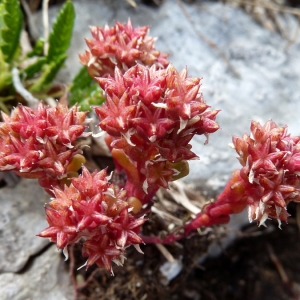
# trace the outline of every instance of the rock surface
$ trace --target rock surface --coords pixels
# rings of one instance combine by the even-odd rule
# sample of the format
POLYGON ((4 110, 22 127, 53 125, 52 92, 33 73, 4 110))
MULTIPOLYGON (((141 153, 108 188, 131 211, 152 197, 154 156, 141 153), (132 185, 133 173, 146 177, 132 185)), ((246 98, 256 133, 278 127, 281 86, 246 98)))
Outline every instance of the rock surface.
POLYGON ((35 180, 27 180, 23 179, 14 187, 4 187, 0 189, 0 267, 0 299, 7 300, 31 300, 44 299, 42 300, 72 299, 73 288, 71 286, 71 280, 64 268, 65 266, 61 257, 54 246, 44 251, 49 243, 48 239, 42 239, 35 235, 48 226, 45 220, 44 204, 49 201, 49 197, 35 180))
MULTIPOLYGON (((261 27, 250 16, 240 9, 217 2, 197 2, 189 5, 179 1, 166 0, 159 8, 148 7, 136 1, 138 8, 133 8, 124 0, 109 1, 99 0, 74 0, 76 12, 75 32, 65 70, 61 76, 70 80, 80 68, 78 61, 78 53, 82 53, 86 48, 84 38, 90 38, 89 25, 96 25, 102 26, 106 24, 113 25, 115 20, 125 22, 130 18, 134 26, 150 25, 150 34, 158 38, 156 45, 157 49, 170 54, 169 59, 174 66, 180 70, 187 66, 190 76, 197 77, 203 77, 202 84, 202 89, 205 101, 215 109, 222 109, 217 119, 222 129, 210 136, 209 144, 204 146, 205 137, 196 137, 193 146, 195 151, 200 157, 200 161, 190 162, 191 170, 190 175, 186 179, 205 189, 219 190, 225 183, 232 171, 239 167, 235 152, 228 145, 231 141, 231 135, 241 135, 249 130, 251 119, 265 123, 269 118, 280 125, 289 125, 291 134, 298 135, 300 122, 298 115, 300 110, 300 58, 299 54, 300 42, 300 37, 291 45, 282 37, 261 27), (215 44, 218 49, 211 46, 207 40, 215 44), (221 56, 220 51, 226 56, 226 60, 221 56)), ((291 35, 297 31, 297 20, 290 15, 285 15, 284 21, 291 35)), ((58 9, 53 8, 51 12, 52 20, 58 9)))
POLYGON ((53 245, 46 250, 43 254, 35 258, 32 263, 25 272, 20 274, 8 273, 0 274, 0 294, 1 299, 6 300, 69 300, 74 299, 74 291, 71 285, 69 276, 65 269, 65 266, 62 261, 61 256, 53 245))
MULTIPOLYGON (((137 8, 133 8, 124 0, 107 1, 103 0, 74 0, 76 15, 75 31, 66 68, 60 76, 68 81, 73 77, 80 68, 77 55, 86 49, 84 38, 90 36, 88 25, 112 25, 115 19, 124 23, 130 17, 134 26, 150 25, 152 36, 158 37, 156 45, 159 51, 170 53, 169 59, 178 70, 187 66, 190 76, 203 77, 202 84, 203 97, 212 108, 222 110, 217 119, 222 129, 210 136, 209 144, 204 146, 204 137, 197 137, 193 144, 194 150, 202 159, 191 163, 191 172, 186 180, 209 192, 218 190, 222 187, 232 171, 239 166, 234 151, 228 145, 231 141, 231 134, 240 135, 248 131, 252 119, 263 122, 271 118, 280 125, 288 124, 292 134, 299 135, 300 87, 300 37, 291 45, 282 37, 263 28, 254 22, 250 16, 240 9, 217 2, 195 2, 192 6, 177 1, 167 0, 158 8, 144 6, 137 1, 137 8), (218 49, 208 44, 207 40, 213 42, 218 49), (220 55, 219 50, 226 56, 226 60, 220 55)), ((34 236, 41 230, 46 227, 43 206, 49 199, 34 181, 22 180, 14 189, 5 187, 0 189, 0 202, 1 206, 0 217, 0 299, 46 299, 73 299, 70 280, 64 269, 63 261, 52 246, 34 259, 32 264, 24 268, 30 256, 39 253, 49 242, 34 236)), ((291 33, 295 32, 298 25, 291 15, 285 15, 285 21, 291 33)), ((50 8, 50 17, 57 13, 58 7, 50 8)), ((41 16, 37 14, 35 22, 41 25, 41 16)), ((236 229, 240 227, 241 221, 232 226, 236 229)))
POLYGON ((40 231, 47 227, 47 222, 45 221, 44 204, 49 201, 49 197, 37 183, 35 180, 26 180, 22 179, 15 187, 5 187, 0 189, 0 204, 1 208, 0 213, 0 272, 19 272, 27 262, 30 256, 34 255, 43 249, 49 243, 48 240, 36 237, 40 231))

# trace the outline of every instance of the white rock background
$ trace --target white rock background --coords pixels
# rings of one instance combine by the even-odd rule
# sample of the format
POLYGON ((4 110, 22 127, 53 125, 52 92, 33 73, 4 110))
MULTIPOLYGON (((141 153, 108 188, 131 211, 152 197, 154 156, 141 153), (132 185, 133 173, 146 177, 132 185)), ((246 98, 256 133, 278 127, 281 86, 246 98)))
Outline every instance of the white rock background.
MULTIPOLYGON (((156 44, 157 49, 170 54, 169 59, 178 70, 188 66, 189 74, 194 77, 203 77, 202 89, 206 102, 214 108, 222 110, 217 119, 222 129, 210 136, 209 144, 204 146, 205 137, 197 137, 193 143, 194 151, 201 157, 200 161, 192 161, 190 174, 185 180, 204 191, 210 192, 222 188, 233 170, 239 167, 235 152, 228 145, 231 141, 231 135, 241 135, 249 130, 251 119, 262 122, 272 119, 279 125, 289 125, 290 132, 295 135, 299 135, 300 87, 300 37, 291 45, 279 35, 268 31, 253 21, 251 17, 241 10, 218 2, 195 1, 193 5, 181 4, 177 1, 167 0, 158 8, 147 7, 138 2, 137 8, 133 8, 124 0, 107 1, 101 0, 74 0, 76 15, 75 31, 66 68, 60 75, 64 80, 70 80, 80 68, 77 55, 86 49, 83 37, 90 37, 88 25, 113 25, 115 20, 125 22, 130 17, 134 26, 151 25, 151 36, 159 37, 156 44), (199 34, 216 44, 225 55, 238 76, 232 72, 217 50, 209 46, 207 42, 200 38, 199 34), (190 17, 185 16, 185 10, 190 17)), ((72 299, 72 288, 68 276, 61 267, 60 257, 52 246, 41 256, 37 256, 24 272, 19 273, 26 264, 30 256, 39 253, 45 246, 45 241, 34 235, 47 226, 44 219, 43 204, 49 200, 41 190, 37 191, 35 183, 22 182, 15 188, 0 188, 0 203, 1 207, 0 222, 1 233, 0 238, 0 295, 0 299, 72 299), (65 279, 60 279, 57 273, 65 279)), ((291 37, 295 34, 298 24, 291 15, 285 15, 282 19, 291 37)), ((58 9, 54 7, 50 11, 52 20, 58 9)), ((37 14, 35 22, 41 25, 41 16, 37 14)))
POLYGON ((28 180, 22 179, 14 188, 10 187, 5 187, 0 189, 0 291, 0 300, 66 300, 74 298, 74 290, 71 284, 71 280, 66 271, 61 255, 53 244, 50 246, 48 240, 37 237, 38 233, 47 227, 47 222, 45 221, 44 204, 49 201, 49 197, 35 180, 28 180))
MULTIPOLYGON (((291 45, 283 38, 276 33, 268 31, 256 23, 250 16, 240 9, 217 2, 195 1, 194 5, 188 5, 178 1, 167 0, 158 8, 149 7, 137 2, 137 8, 133 8, 124 0, 106 1, 102 0, 78 0, 74 2, 76 10, 76 16, 75 32, 69 53, 69 58, 66 64, 66 70, 61 73, 61 78, 70 80, 79 71, 78 54, 87 49, 83 38, 91 38, 88 26, 93 25, 105 26, 105 24, 114 25, 114 21, 126 22, 130 18, 134 26, 150 25, 150 35, 158 38, 156 48, 161 51, 170 54, 169 60, 179 71, 187 66, 190 76, 203 78, 202 83, 202 90, 205 101, 215 109, 222 109, 217 118, 222 129, 210 136, 209 144, 204 146, 205 137, 196 137, 193 143, 194 150, 200 157, 200 161, 194 161, 190 163, 191 171, 186 180, 195 184, 205 190, 214 189, 221 189, 233 170, 239 167, 236 157, 236 153, 228 145, 231 141, 231 135, 241 135, 249 131, 251 120, 259 121, 263 123, 272 118, 278 125, 289 125, 290 132, 295 135, 299 134, 300 120, 298 116, 300 109, 300 37, 291 45), (199 35, 205 37, 215 44, 226 56, 229 63, 238 75, 233 72, 217 50, 209 46, 199 35)), ((295 35, 298 25, 296 19, 290 15, 285 15, 282 21, 291 37, 295 35)), ((52 20, 58 9, 51 9, 52 20)))

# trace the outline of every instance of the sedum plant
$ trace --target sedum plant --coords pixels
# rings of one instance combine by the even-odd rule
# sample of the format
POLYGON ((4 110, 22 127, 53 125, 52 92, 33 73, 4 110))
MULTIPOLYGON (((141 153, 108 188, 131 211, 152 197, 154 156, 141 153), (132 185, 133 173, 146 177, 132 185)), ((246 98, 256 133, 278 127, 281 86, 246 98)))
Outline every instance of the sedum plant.
POLYGON ((252 136, 233 137, 233 144, 242 167, 234 172, 223 190, 213 203, 208 204, 193 218, 176 231, 164 236, 143 236, 143 224, 148 220, 145 214, 153 203, 153 198, 160 187, 168 189, 170 183, 189 174, 188 161, 199 157, 192 150, 191 140, 196 134, 208 136, 219 129, 216 119, 219 110, 212 110, 204 100, 200 90, 201 79, 189 77, 186 69, 178 72, 167 60, 167 55, 155 50, 153 38, 147 36, 147 27, 133 28, 129 20, 126 24, 117 23, 112 27, 91 27, 93 39, 87 40, 88 50, 79 57, 85 69, 79 73, 71 89, 71 97, 80 96, 75 85, 84 86, 80 78, 85 78, 89 90, 91 82, 86 76, 86 69, 95 83, 99 85, 99 100, 105 94, 105 103, 92 107, 99 119, 99 127, 105 135, 105 140, 115 163, 115 172, 107 175, 107 169, 91 172, 83 165, 85 161, 79 140, 89 134, 86 125, 87 112, 81 112, 77 103, 71 109, 60 103, 54 108, 40 104, 35 110, 19 104, 10 115, 3 113, 0 125, 0 171, 13 171, 21 177, 38 178, 40 184, 53 197, 45 207, 46 217, 49 226, 38 235, 48 238, 67 254, 68 244, 82 243, 82 255, 87 258, 86 267, 96 264, 112 274, 112 262, 122 266, 125 256, 125 249, 132 245, 141 253, 139 245, 143 243, 172 243, 193 234, 198 228, 228 223, 231 215, 242 211, 248 207, 250 221, 255 220, 261 226, 270 218, 277 219, 280 227, 281 221, 287 221, 287 206, 290 201, 299 202, 300 138, 289 135, 286 127, 278 127, 272 120, 263 125, 253 121, 250 128, 252 136))

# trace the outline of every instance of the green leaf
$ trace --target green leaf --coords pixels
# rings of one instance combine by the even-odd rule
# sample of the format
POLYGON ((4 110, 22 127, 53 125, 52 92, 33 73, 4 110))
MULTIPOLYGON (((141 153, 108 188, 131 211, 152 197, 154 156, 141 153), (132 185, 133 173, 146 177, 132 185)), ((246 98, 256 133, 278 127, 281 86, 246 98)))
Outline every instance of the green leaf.
POLYGON ((82 67, 78 73, 74 78, 72 82, 72 86, 71 87, 70 92, 72 92, 78 89, 81 89, 88 85, 93 81, 92 77, 88 74, 87 67, 85 66, 83 67, 82 67))
POLYGON ((101 105, 105 101, 104 92, 88 73, 86 67, 83 67, 76 76, 73 80, 69 96, 69 101, 71 105, 78 103, 82 111, 91 111, 91 105, 101 105))
POLYGON ((90 86, 80 91, 80 90, 76 93, 72 93, 69 98, 70 102, 71 105, 77 103, 82 111, 91 111, 91 106, 94 105, 101 105, 105 100, 104 94, 103 91, 96 82, 93 82, 90 86))
POLYGON ((20 75, 21 75, 22 78, 30 79, 31 78, 36 74, 41 71, 43 66, 46 64, 47 60, 45 57, 40 57, 32 64, 27 67, 23 70, 22 70, 20 75))
POLYGON ((48 62, 51 62, 67 52, 70 45, 72 34, 75 17, 75 11, 72 2, 67 1, 63 6, 57 16, 52 28, 49 38, 49 46, 47 58, 48 58, 48 62))
POLYGON ((34 47, 31 52, 27 54, 27 57, 42 56, 43 54, 43 50, 44 44, 45 42, 43 38, 39 38, 36 42, 34 46, 34 47))
POLYGON ((31 86, 29 90, 32 92, 40 92, 45 91, 47 90, 54 79, 56 75, 62 66, 68 54, 64 54, 59 57, 55 60, 43 66, 43 72, 42 74, 36 82, 31 86))
POLYGON ((4 21, 4 19, 5 9, 4 4, 1 0, 0 2, 0 50, 1 52, 1 47, 4 43, 3 39, 2 38, 2 33, 1 33, 4 28, 6 28, 4 21))
POLYGON ((0 25, 0 47, 4 57, 7 62, 11 62, 12 59, 19 45, 20 36, 23 24, 23 17, 22 12, 20 8, 20 4, 18 0, 2 0, 0 8, 0 20, 1 18, 0 25))
POLYGON ((5 62, 3 53, 2 52, 0 48, 0 71, 1 69, 0 76, 0 92, 6 88, 11 85, 12 81, 12 77, 8 63, 5 62))

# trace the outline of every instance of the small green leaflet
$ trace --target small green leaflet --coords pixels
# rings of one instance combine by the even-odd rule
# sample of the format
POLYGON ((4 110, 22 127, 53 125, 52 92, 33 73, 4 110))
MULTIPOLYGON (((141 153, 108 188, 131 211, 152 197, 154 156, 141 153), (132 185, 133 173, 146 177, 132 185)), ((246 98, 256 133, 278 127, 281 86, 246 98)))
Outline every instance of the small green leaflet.
POLYGON ((27 57, 41 56, 43 55, 43 51, 44 45, 45 42, 43 38, 39 38, 36 42, 34 46, 34 47, 31 52, 27 54, 27 57))
POLYGON ((41 71, 44 65, 46 64, 47 60, 45 57, 39 57, 36 61, 27 67, 23 70, 20 72, 21 76, 27 79, 34 77, 34 75, 41 71))
MULTIPOLYGON (((42 73, 39 79, 31 86, 30 91, 39 93, 37 92, 45 91, 49 86, 56 76, 58 72, 62 67, 67 56, 67 51, 70 45, 75 17, 75 12, 74 7, 71 1, 67 1, 63 6, 59 12, 53 25, 49 38, 49 46, 48 53, 44 60, 41 57, 31 69, 24 70, 24 74, 27 70, 27 77, 33 76, 33 72, 36 71, 42 70, 42 73), (41 63, 44 62, 44 65, 41 63)), ((43 44, 41 40, 41 45, 43 44)))
POLYGON ((101 105, 105 100, 103 91, 95 81, 90 76, 87 71, 87 67, 83 67, 76 76, 73 80, 69 96, 69 101, 71 105, 78 103, 82 111, 91 111, 90 105, 101 105))
POLYGON ((2 51, 4 58, 6 62, 11 62, 14 56, 19 45, 19 41, 22 28, 23 24, 23 17, 22 12, 20 8, 20 4, 18 0, 4 0, 0 2, 0 50, 2 51))
POLYGON ((32 92, 39 92, 47 90, 47 89, 51 83, 62 66, 67 56, 66 52, 65 54, 60 57, 57 58, 57 60, 51 62, 43 66, 43 72, 36 82, 30 87, 29 91, 32 92))
POLYGON ((49 37, 49 47, 47 56, 48 62, 51 62, 62 55, 66 53, 70 45, 73 29, 75 17, 75 11, 72 2, 67 1, 59 12, 53 25, 52 30, 49 37))

